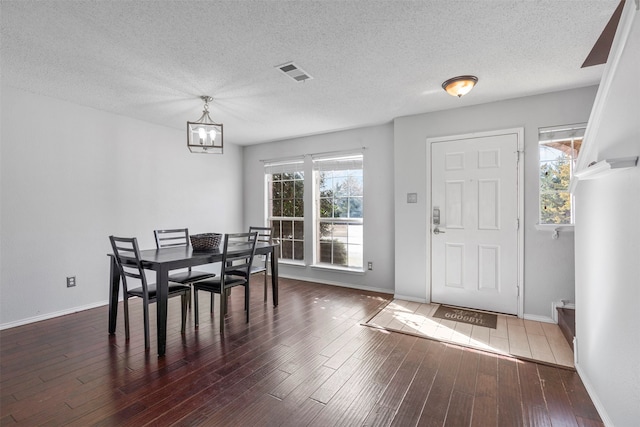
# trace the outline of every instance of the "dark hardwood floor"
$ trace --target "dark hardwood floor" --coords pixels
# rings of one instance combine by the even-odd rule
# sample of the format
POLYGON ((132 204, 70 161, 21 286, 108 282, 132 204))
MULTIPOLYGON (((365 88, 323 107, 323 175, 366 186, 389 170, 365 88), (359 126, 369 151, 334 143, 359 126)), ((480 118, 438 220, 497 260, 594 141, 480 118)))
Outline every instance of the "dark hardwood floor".
MULTIPOLYGON (((250 325, 244 323, 242 289, 232 292, 225 337, 219 335, 216 315, 208 316, 208 304, 201 304, 200 327, 194 330, 192 315, 185 335, 180 334, 179 299, 170 299, 167 355, 157 358, 154 332, 150 352, 144 351, 140 300, 131 299, 132 338, 125 342, 121 309, 115 337, 107 334, 107 307, 103 307, 2 331, 0 335, 1 388, 0 425, 49 426, 140 426, 147 425, 278 426, 390 425, 399 426, 599 426, 603 425, 578 375, 572 371, 506 358, 406 335, 360 326, 392 297, 388 295, 291 280, 281 279, 279 308, 262 301, 262 276, 253 278, 250 325)), ((155 305, 150 324, 155 332, 155 305)))

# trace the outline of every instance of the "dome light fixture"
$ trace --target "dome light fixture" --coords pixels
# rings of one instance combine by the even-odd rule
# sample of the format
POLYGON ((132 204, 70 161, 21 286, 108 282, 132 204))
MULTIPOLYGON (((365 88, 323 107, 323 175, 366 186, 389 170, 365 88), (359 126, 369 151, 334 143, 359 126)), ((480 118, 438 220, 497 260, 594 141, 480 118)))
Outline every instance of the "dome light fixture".
POLYGON ((453 96, 461 97, 471 91, 478 81, 478 79, 476 76, 468 75, 464 75, 451 78, 442 83, 442 88, 448 93, 453 96))
POLYGON ((187 129, 188 139, 187 143, 189 150, 193 153, 218 154, 223 154, 223 125, 213 122, 209 115, 209 108, 208 103, 213 101, 213 98, 209 96, 201 96, 200 98, 205 102, 202 116, 196 122, 187 122, 187 129))

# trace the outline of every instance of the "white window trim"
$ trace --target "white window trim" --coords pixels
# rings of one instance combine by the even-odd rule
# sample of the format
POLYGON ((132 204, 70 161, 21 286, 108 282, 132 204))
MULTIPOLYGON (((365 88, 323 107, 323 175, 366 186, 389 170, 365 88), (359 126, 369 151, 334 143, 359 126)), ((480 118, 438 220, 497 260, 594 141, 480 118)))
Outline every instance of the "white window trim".
MULTIPOLYGON (((573 141, 580 138, 584 143, 584 136, 587 124, 585 123, 574 124, 540 128, 538 130, 538 171, 539 173, 541 164, 539 147, 553 141, 562 141, 571 140, 573 150, 573 141)), ((579 152, 577 157, 572 156, 569 160, 570 176, 569 184, 566 191, 558 191, 558 193, 568 193, 570 198, 571 208, 570 217, 570 224, 555 224, 551 223, 540 224, 542 218, 541 203, 540 178, 538 175, 538 221, 535 226, 538 231, 553 231, 553 239, 557 238, 559 231, 572 232, 575 222, 575 202, 573 194, 571 192, 571 183, 574 179, 577 160, 579 157, 579 152)))
MULTIPOLYGON (((265 165, 274 166, 280 166, 292 163, 303 164, 305 191, 304 199, 305 213, 303 219, 305 223, 305 232, 309 233, 308 224, 313 228, 313 237, 309 240, 305 234, 304 245, 304 260, 278 259, 279 264, 299 268, 305 268, 309 267, 314 269, 360 275, 366 274, 365 265, 366 254, 365 256, 364 231, 362 244, 363 254, 363 267, 347 267, 324 263, 315 263, 316 255, 315 251, 316 241, 316 226, 317 222, 316 211, 316 191, 315 172, 313 160, 324 160, 354 156, 362 156, 362 169, 364 178, 364 151, 366 146, 353 149, 288 157, 275 159, 261 160, 265 165), (312 212, 307 211, 312 207, 312 212)), ((265 224, 268 224, 270 219, 278 219, 278 217, 270 217, 269 206, 269 194, 268 179, 265 172, 265 189, 264 198, 265 224)), ((352 222, 364 226, 364 213, 362 218, 336 218, 326 219, 340 222, 352 222)))

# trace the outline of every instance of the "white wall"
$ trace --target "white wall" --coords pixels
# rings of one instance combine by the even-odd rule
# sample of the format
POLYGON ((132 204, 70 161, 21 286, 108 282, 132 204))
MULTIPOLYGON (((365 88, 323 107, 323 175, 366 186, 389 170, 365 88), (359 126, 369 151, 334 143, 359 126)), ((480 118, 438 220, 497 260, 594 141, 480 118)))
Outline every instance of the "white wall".
MULTIPOLYGON (((640 417, 640 166, 609 175, 596 180, 578 181, 576 195, 577 206, 576 229, 576 306, 577 369, 606 424, 613 426, 638 426, 640 417)), ((585 144, 595 144, 593 148, 597 160, 640 155, 640 54, 640 21, 633 1, 626 4, 616 40, 626 21, 631 25, 625 48, 611 51, 601 87, 608 88, 606 83, 611 77, 609 89, 598 94, 598 102, 590 122, 600 126, 588 129, 585 144), (616 67, 611 69, 619 52, 620 58, 616 67)))
POLYGON ((537 231, 535 225, 538 219, 538 128, 550 126, 586 122, 596 93, 596 87, 583 88, 431 113, 397 118, 394 125, 395 215, 395 292, 397 296, 423 301, 430 299, 428 279, 430 275, 429 258, 428 207, 426 203, 427 188, 426 145, 427 138, 524 127, 525 150, 524 159, 524 197, 525 209, 523 226, 525 236, 524 259, 524 317, 550 321, 552 317, 551 303, 562 299, 574 300, 574 253, 572 233, 561 233, 559 240, 552 240, 550 232, 537 231), (410 192, 418 192, 418 204, 407 204, 405 195, 410 192))
POLYGON ((108 296, 108 260, 106 254, 111 252, 108 238, 109 234, 138 237, 141 248, 155 247, 152 229, 188 226, 192 233, 237 231, 242 229, 242 153, 238 147, 226 144, 224 156, 192 154, 187 150, 184 131, 158 126, 2 86, 2 103, 0 159, 1 163, 1 219, 0 327, 7 327, 106 303, 108 296), (66 276, 77 276, 77 287, 66 288, 66 276))
MULTIPOLYGON (((392 124, 383 125, 250 146, 244 147, 244 174, 245 178, 244 195, 244 226, 265 224, 264 202, 265 198, 264 169, 262 160, 268 160, 280 158, 354 149, 365 147, 364 157, 364 262, 373 261, 374 269, 363 274, 346 273, 306 267, 290 266, 281 263, 279 273, 283 276, 292 277, 325 283, 386 292, 393 292, 394 263, 393 178, 393 137, 392 124)), ((305 192, 305 207, 312 210, 311 192, 305 192)), ((306 235, 311 233, 311 224, 305 224, 306 235)), ((309 255, 312 246, 306 244, 305 251, 309 255)))

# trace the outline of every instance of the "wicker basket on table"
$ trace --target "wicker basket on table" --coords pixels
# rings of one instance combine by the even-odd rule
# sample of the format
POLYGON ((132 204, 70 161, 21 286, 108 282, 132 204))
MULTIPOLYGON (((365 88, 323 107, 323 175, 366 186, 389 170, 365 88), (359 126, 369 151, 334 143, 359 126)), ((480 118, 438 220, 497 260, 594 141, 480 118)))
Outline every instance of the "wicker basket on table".
POLYGON ((191 245, 194 251, 207 251, 215 249, 219 247, 221 240, 222 235, 217 233, 203 233, 201 234, 195 234, 190 236, 191 245))

